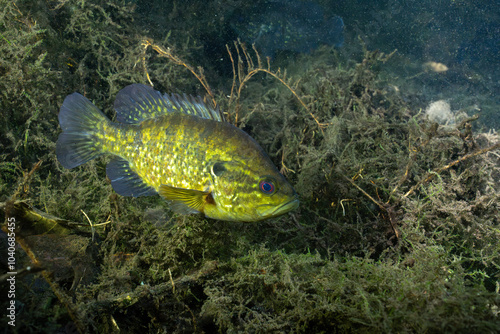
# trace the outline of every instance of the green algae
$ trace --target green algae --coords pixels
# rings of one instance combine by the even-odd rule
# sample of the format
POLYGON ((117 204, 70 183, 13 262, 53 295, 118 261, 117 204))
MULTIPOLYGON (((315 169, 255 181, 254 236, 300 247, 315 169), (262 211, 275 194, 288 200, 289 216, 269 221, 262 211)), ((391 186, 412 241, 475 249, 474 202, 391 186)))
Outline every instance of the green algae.
MULTIPOLYGON (((204 94, 203 88, 190 72, 145 48, 142 42, 149 35, 139 23, 151 21, 135 16, 131 2, 113 1, 106 4, 78 0, 56 2, 1 2, 1 58, 1 114, 7 121, 1 123, 0 201, 23 200, 46 213, 87 226, 87 233, 74 232, 68 239, 51 231, 35 235, 18 234, 21 241, 28 241, 44 267, 50 268, 49 275, 27 274, 20 281, 17 300, 25 306, 18 316, 17 332, 53 332, 57 330, 92 332, 328 332, 494 332, 499 323, 499 166, 498 149, 463 158, 499 143, 498 134, 472 131, 473 118, 450 128, 434 124, 383 76, 392 56, 368 50, 361 42, 354 60, 323 47, 311 55, 297 55, 298 66, 290 66, 287 82, 306 107, 283 84, 261 72, 248 81, 238 100, 228 98, 231 80, 209 67, 204 72, 223 110, 240 110, 238 124, 261 144, 301 195, 301 208, 290 215, 259 223, 227 223, 174 215, 159 197, 131 199, 117 196, 106 179, 104 158, 73 170, 64 170, 57 162, 54 152, 57 135, 57 111, 65 95, 78 90, 108 112, 117 91, 130 82, 147 82, 146 70, 158 90, 204 94), (64 264, 56 267, 48 239, 63 247, 64 264), (28 173, 40 159, 40 167, 28 173), (443 168, 460 159, 464 159, 449 168, 443 168)), ((201 18, 182 34, 181 28, 171 33, 152 28, 158 43, 193 65, 210 62, 197 60, 196 30, 214 23, 201 18)), ((31 264, 19 248, 19 262, 31 264)), ((2 280, 0 293, 5 294, 6 286, 2 280)))

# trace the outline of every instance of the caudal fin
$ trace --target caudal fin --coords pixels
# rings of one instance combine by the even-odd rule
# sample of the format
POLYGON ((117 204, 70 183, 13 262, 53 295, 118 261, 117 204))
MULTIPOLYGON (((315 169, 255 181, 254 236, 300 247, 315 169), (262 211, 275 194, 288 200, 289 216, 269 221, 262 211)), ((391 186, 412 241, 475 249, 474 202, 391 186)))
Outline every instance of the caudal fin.
POLYGON ((70 169, 80 165, 99 156, 102 152, 98 146, 99 140, 96 134, 102 124, 109 121, 101 111, 85 97, 78 93, 73 93, 65 98, 58 117, 60 125, 63 131, 59 136, 56 147, 56 152, 59 162, 66 168, 70 169))

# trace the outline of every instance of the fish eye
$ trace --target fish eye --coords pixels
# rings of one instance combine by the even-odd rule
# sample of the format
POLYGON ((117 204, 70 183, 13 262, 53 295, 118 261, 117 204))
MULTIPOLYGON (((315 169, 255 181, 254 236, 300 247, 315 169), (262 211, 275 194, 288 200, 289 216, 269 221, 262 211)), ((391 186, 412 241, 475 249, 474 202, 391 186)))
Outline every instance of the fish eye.
POLYGON ((261 180, 259 183, 259 188, 262 192, 266 194, 270 194, 274 193, 275 189, 275 187, 274 185, 271 181, 267 180, 261 180))

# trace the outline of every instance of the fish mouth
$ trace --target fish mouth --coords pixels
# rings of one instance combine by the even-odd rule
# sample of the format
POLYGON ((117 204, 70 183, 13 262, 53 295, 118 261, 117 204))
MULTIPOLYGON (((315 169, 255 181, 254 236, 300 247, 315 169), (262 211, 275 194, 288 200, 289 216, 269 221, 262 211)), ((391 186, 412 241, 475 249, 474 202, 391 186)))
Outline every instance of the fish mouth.
POLYGON ((287 212, 294 210, 298 207, 300 202, 298 198, 294 197, 293 199, 278 206, 263 211, 262 215, 266 217, 271 217, 281 215, 287 212))

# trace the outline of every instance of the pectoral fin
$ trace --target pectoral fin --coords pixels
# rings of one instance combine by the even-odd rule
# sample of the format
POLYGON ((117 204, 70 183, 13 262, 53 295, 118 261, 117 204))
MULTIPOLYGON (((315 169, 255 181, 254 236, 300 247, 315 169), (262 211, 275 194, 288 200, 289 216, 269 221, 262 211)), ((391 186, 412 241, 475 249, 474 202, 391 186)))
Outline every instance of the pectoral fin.
POLYGON ((169 186, 165 185, 161 185, 158 191, 160 195, 170 202, 171 209, 175 212, 181 214, 202 213, 204 205, 209 201, 213 201, 211 196, 210 191, 201 191, 189 189, 179 188, 169 186))

